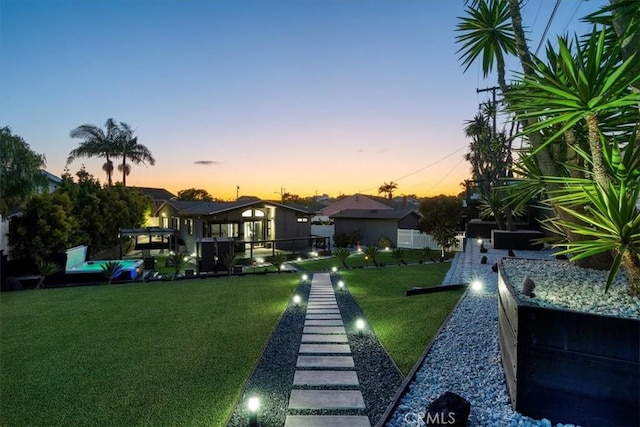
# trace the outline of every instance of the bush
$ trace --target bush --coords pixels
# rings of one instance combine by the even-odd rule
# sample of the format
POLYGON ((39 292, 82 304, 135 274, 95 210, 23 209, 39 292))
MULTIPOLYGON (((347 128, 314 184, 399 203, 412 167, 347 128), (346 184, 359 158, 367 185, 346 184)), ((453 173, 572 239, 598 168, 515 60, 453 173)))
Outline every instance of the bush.
POLYGON ((348 234, 344 233, 336 233, 333 237, 335 246, 339 248, 345 248, 349 246, 350 242, 350 237, 348 234))

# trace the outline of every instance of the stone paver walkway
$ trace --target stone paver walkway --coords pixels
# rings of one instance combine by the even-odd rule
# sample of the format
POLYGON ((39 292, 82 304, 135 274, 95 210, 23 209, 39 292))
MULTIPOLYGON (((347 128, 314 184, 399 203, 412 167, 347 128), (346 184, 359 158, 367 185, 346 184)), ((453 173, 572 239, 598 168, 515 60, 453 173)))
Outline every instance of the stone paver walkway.
POLYGON ((312 280, 302 338, 288 407, 289 413, 286 418, 285 427, 370 427, 370 420, 366 415, 364 398, 359 388, 359 383, 346 332, 339 309, 329 273, 315 273, 312 280), (314 415, 313 411, 322 411, 323 415, 314 415), (349 415, 341 414, 345 409, 349 415))

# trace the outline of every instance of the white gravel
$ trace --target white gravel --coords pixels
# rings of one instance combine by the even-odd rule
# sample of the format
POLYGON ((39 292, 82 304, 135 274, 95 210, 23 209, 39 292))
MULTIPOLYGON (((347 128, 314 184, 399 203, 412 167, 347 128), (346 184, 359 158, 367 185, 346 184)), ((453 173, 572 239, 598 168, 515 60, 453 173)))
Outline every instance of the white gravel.
MULTIPOLYGON (((500 358, 497 336, 497 273, 492 271, 492 266, 501 259, 508 257, 507 250, 495 250, 485 242, 488 252, 482 254, 477 240, 470 240, 464 253, 457 254, 442 284, 470 283, 477 279, 484 285, 480 291, 468 290, 433 345, 428 355, 386 425, 394 427, 423 426, 422 420, 426 406, 446 391, 451 391, 460 395, 470 402, 471 408, 468 426, 552 426, 548 419, 535 420, 517 413, 511 408, 500 358), (486 265, 480 262, 483 255, 487 257, 486 265)), ((536 284, 534 300, 544 305, 555 304, 559 307, 590 308, 593 312, 614 314, 619 309, 631 317, 638 317, 639 301, 626 296, 625 277, 620 277, 605 296, 606 272, 580 270, 567 262, 556 261, 551 251, 515 251, 518 258, 551 260, 546 267, 538 267, 531 277, 536 284), (560 287, 566 280, 559 283, 551 282, 544 279, 556 277, 560 269, 572 278, 570 287, 560 287), (610 301, 614 308, 605 308, 605 301, 610 301)), ((525 268, 526 260, 513 258, 506 261, 509 268, 509 276, 519 287, 524 279, 524 271, 530 271, 529 265, 525 268)), ((571 427, 570 420, 563 420, 556 427, 571 427)))

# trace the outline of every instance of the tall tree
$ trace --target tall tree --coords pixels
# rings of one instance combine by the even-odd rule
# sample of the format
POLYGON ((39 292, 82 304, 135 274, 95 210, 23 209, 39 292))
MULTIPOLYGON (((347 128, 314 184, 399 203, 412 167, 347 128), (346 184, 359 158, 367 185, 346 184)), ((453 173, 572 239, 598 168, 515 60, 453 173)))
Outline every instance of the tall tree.
POLYGON ((0 215, 5 216, 15 209, 22 206, 25 201, 38 189, 46 185, 47 181, 41 170, 46 164, 45 156, 34 152, 26 142, 19 135, 13 135, 9 127, 1 127, 0 132, 0 215))
POLYGON ((103 129, 98 126, 90 124, 84 124, 75 128, 70 131, 70 137, 84 140, 78 147, 70 152, 67 161, 67 165, 79 158, 101 157, 106 159, 102 169, 106 173, 108 185, 113 185, 112 175, 114 168, 111 158, 117 156, 118 152, 116 148, 120 131, 117 123, 112 117, 106 121, 103 129))
POLYGON ((178 191, 177 196, 178 200, 191 201, 213 201, 214 199, 208 191, 204 189, 194 188, 188 188, 190 189, 185 189, 178 191))
POLYGON ((398 188, 398 184, 392 181, 388 182, 390 183, 384 182, 378 189, 378 194, 385 194, 387 198, 392 199, 393 197, 393 192, 398 188))
POLYGON ((441 195, 434 197, 426 198, 421 201, 419 207, 419 211, 422 216, 418 224, 418 228, 421 232, 431 234, 441 248, 441 257, 444 258, 446 249, 452 247, 457 243, 456 238, 457 232, 463 214, 462 201, 458 197, 441 195))
POLYGON ((116 140, 116 152, 118 157, 122 158, 122 162, 117 169, 123 173, 122 183, 126 187, 126 176, 130 174, 131 166, 127 162, 127 160, 135 164, 146 164, 155 165, 155 160, 150 150, 145 146, 138 143, 137 138, 133 136, 133 131, 129 125, 123 122, 120 122, 116 140))

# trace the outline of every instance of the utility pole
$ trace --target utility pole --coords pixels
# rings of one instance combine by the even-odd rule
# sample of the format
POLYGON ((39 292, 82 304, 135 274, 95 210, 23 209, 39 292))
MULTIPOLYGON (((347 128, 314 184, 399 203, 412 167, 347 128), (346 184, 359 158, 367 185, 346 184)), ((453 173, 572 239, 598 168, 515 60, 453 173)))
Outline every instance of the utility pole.
POLYGON ((496 93, 500 88, 499 86, 495 86, 493 87, 482 89, 476 89, 476 92, 479 93, 484 92, 488 92, 488 91, 492 92, 493 116, 493 138, 495 138, 497 133, 496 128, 496 115, 497 111, 496 98, 496 93))
POLYGON ((239 191, 240 187, 238 186, 236 186, 236 200, 238 200, 239 196, 239 191))

